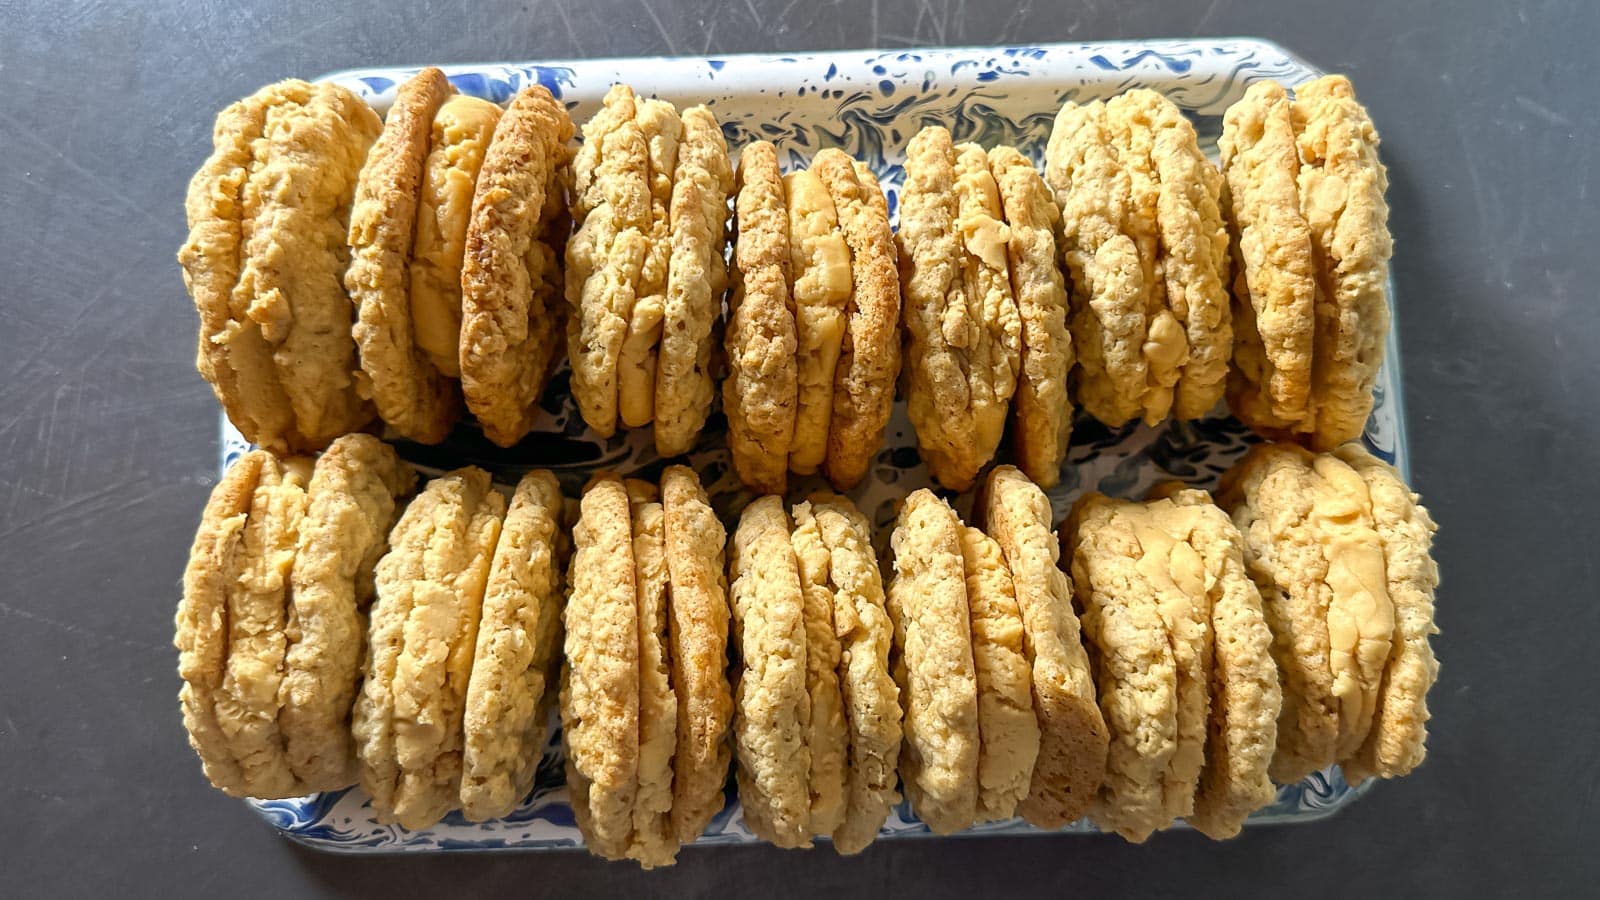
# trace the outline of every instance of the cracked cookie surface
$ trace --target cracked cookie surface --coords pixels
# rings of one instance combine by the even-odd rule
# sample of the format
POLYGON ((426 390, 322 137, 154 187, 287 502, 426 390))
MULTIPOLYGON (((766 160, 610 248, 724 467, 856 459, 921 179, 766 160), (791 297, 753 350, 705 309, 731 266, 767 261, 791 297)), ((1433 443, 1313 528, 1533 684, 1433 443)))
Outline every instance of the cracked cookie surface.
POLYGON ((1068 295, 1056 259, 1055 228, 1061 216, 1047 185, 1029 160, 1013 148, 1001 146, 989 150, 988 162, 998 189, 1009 238, 1007 246, 1013 290, 1020 322, 1020 362, 1013 408, 1015 449, 1018 467, 1043 488, 1053 487, 1059 480, 1060 465, 1065 456, 1071 431, 1072 403, 1067 390, 1067 378, 1076 358, 1067 324, 1068 295))
POLYGON ((782 493, 786 487, 791 445, 795 430, 798 391, 796 317, 790 294, 790 246, 786 192, 773 144, 759 140, 742 149, 736 175, 733 285, 724 345, 729 371, 723 383, 723 406, 728 422, 727 440, 732 463, 741 481, 757 492, 782 493))
POLYGON ((366 610, 372 599, 374 566, 387 548, 388 533, 415 481, 415 472, 386 444, 371 435, 355 434, 338 438, 317 459, 306 489, 306 511, 300 525, 285 635, 288 646, 279 696, 281 709, 278 715, 290 764, 309 791, 346 788, 356 778, 350 729, 351 710, 360 682, 366 625, 366 610))
POLYGON ((358 388, 373 401, 381 418, 402 434, 425 443, 437 443, 448 433, 460 406, 459 388, 430 363, 421 349, 412 317, 409 270, 416 230, 425 162, 428 158, 435 115, 454 91, 441 69, 427 67, 399 87, 379 137, 367 155, 357 181, 347 236, 351 257, 343 282, 357 311, 353 331, 364 379, 358 388))
POLYGON ((466 403, 492 442, 511 447, 531 429, 545 383, 558 358, 564 310, 560 300, 562 238, 565 232, 566 168, 573 125, 563 106, 541 85, 520 90, 500 117, 478 174, 461 271, 461 319, 459 365, 466 403))
POLYGON ((470 467, 433 479, 408 505, 390 535, 390 548, 375 568, 376 601, 372 607, 364 685, 355 705, 352 726, 361 767, 360 779, 380 820, 415 829, 431 826, 459 804, 463 747, 463 716, 486 581, 505 510, 505 499, 494 491, 488 472, 470 467))
POLYGON ((371 419, 372 408, 355 393, 355 343, 350 337, 351 305, 341 280, 349 255, 344 233, 357 177, 367 150, 382 128, 376 114, 346 88, 289 79, 267 87, 223 111, 216 122, 213 153, 191 181, 185 205, 190 232, 178 258, 201 321, 197 368, 211 384, 231 421, 252 442, 276 451, 317 449, 371 419))
POLYGON ((535 772, 544 746, 547 718, 555 697, 561 632, 563 564, 566 554, 562 493, 553 474, 537 469, 522 476, 511 498, 489 568, 464 709, 464 741, 461 807, 469 821, 483 821, 508 815, 533 787, 535 772))

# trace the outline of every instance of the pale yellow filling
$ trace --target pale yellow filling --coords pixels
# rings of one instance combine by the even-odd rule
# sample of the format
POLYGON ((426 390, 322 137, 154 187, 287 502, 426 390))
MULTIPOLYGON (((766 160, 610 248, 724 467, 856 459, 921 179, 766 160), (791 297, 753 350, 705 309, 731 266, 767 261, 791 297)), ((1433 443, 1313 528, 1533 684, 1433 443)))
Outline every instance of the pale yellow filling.
POLYGON ((834 375, 845 330, 845 307, 853 291, 852 264, 848 246, 839 227, 837 213, 825 186, 815 174, 804 170, 785 175, 793 279, 792 294, 794 303, 798 350, 798 403, 794 441, 790 453, 791 468, 802 475, 814 472, 824 459, 832 402, 834 375))
POLYGON ((460 375, 458 349, 461 320, 461 293, 460 278, 468 222, 478 172, 502 110, 490 101, 459 94, 449 98, 436 113, 421 182, 410 272, 410 301, 415 343, 437 370, 453 378, 460 375))

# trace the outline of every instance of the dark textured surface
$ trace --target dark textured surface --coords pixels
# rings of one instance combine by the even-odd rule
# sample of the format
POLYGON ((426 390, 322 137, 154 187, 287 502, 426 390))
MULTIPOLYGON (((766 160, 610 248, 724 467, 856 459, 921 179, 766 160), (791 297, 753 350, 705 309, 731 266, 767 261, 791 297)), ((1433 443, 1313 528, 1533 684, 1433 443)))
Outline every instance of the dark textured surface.
POLYGON ((214 896, 527 894, 654 896, 832 894, 966 896, 1025 890, 1034 897, 1105 893, 1314 896, 1589 894, 1600 874, 1591 844, 1600 834, 1600 728, 1592 638, 1600 631, 1594 521, 1600 502, 1598 266, 1592 49, 1600 6, 1567 2, 1331 3, 1086 1, 1071 3, 894 2, 498 2, 276 3, 241 12, 198 0, 115 3, 0 2, 0 572, 0 894, 214 896), (267 81, 360 65, 554 57, 984 43, 1230 34, 1263 35, 1353 79, 1385 137, 1415 480, 1440 523, 1442 670, 1428 764, 1323 824, 1259 830, 1222 846, 1183 832, 1133 848, 1114 838, 1051 837, 881 843, 856 860, 759 848, 687 850, 676 869, 649 875, 575 854, 365 859, 324 857, 283 842, 254 813, 205 786, 178 722, 170 617, 190 534, 215 473, 216 403, 192 369, 194 322, 173 255, 183 236, 182 187, 206 152, 213 113, 267 81))

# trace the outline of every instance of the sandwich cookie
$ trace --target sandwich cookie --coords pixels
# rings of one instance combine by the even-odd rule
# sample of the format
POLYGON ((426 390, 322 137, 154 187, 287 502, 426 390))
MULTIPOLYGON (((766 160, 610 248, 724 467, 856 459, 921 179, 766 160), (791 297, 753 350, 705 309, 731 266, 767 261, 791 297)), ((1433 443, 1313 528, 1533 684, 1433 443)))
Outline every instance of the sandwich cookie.
POLYGON ((900 294, 886 199, 872 171, 833 147, 817 153, 810 167, 828 191, 851 257, 852 293, 844 308, 845 325, 833 378, 833 393, 824 470, 831 485, 845 491, 859 483, 881 444, 891 407, 900 364, 899 334, 900 294))
POLYGON ((472 195, 484 154, 500 115, 499 107, 488 101, 456 94, 441 70, 427 67, 399 87, 379 138, 367 156, 357 184, 348 233, 351 261, 344 280, 358 314, 352 331, 360 351, 363 394, 373 400, 381 419, 403 436, 425 443, 438 443, 448 434, 461 408, 458 353, 461 313, 461 268, 472 195))
POLYGON ((1271 634, 1264 617, 1260 593, 1245 571, 1242 538, 1228 517, 1204 491, 1190 489, 1177 482, 1168 482, 1152 490, 1151 499, 1164 499, 1198 513, 1187 519, 1189 544, 1203 556, 1212 648, 1209 678, 1210 708, 1203 767, 1194 796, 1194 810, 1186 820, 1207 836, 1220 840, 1237 835, 1248 814, 1273 802, 1277 794, 1267 772, 1275 746, 1281 696, 1276 667, 1270 654, 1271 634))
POLYGON ((605 437, 618 427, 641 427, 657 417, 657 402, 663 402, 664 420, 656 439, 663 456, 686 452, 709 411, 711 326, 726 279, 722 266, 727 200, 732 184, 725 143, 714 116, 702 106, 686 111, 684 118, 665 101, 639 99, 627 85, 616 85, 607 93, 602 109, 583 127, 584 143, 573 164, 577 230, 567 250, 566 298, 571 311, 567 334, 573 369, 572 388, 586 423, 605 437))
POLYGON ((730 274, 732 285, 724 347, 729 371, 722 387, 723 407, 728 423, 727 441, 732 464, 741 481, 755 492, 782 494, 785 488, 798 404, 796 314, 790 292, 791 258, 786 193, 773 144, 757 140, 742 150, 736 175, 734 265, 730 274))
POLYGON ((549 713, 554 704, 560 655, 563 572, 568 550, 562 498, 557 481, 549 471, 535 470, 523 476, 511 497, 490 564, 464 706, 461 808, 466 818, 477 822, 509 815, 532 788, 544 744, 549 713))
POLYGON ((278 721, 291 767, 309 791, 336 790, 356 780, 350 713, 360 683, 368 609, 373 597, 373 571, 388 545, 389 531, 415 483, 415 473, 389 446, 370 434, 351 434, 337 439, 317 459, 306 490, 306 510, 300 524, 284 632, 287 646, 280 688, 278 721))
POLYGON ((672 864, 680 844, 696 839, 719 809, 731 755, 726 742, 734 703, 725 673, 729 612, 722 575, 723 531, 693 470, 676 465, 665 470, 660 489, 645 482, 600 475, 586 489, 578 528, 566 622, 567 663, 561 702, 569 781, 579 826, 593 851, 609 858, 633 858, 647 868, 672 864))
POLYGON ((573 126, 564 106, 542 86, 530 85, 515 95, 496 124, 479 169, 467 225, 461 268, 461 315, 458 358, 464 400, 489 439, 501 446, 512 446, 531 429, 545 383, 559 359, 564 308, 560 301, 562 275, 560 261, 567 230, 568 166, 573 126))
POLYGON ((1243 536, 1246 567, 1261 593, 1283 691, 1276 754, 1270 771, 1274 780, 1287 783, 1356 754, 1365 741, 1374 719, 1395 633, 1395 609, 1389 594, 1384 545, 1375 526, 1369 488, 1360 473, 1335 455, 1316 455, 1288 443, 1258 445, 1224 477, 1220 499, 1243 536))
POLYGON ((1228 218, 1240 270, 1233 286, 1238 324, 1234 356, 1238 360, 1228 386, 1229 405, 1240 419, 1269 436, 1297 439, 1327 451, 1360 436, 1372 406, 1372 394, 1390 321, 1385 291, 1392 245, 1387 223, 1386 171, 1377 154, 1379 139, 1370 119, 1343 75, 1328 75, 1296 88, 1294 99, 1276 82, 1257 82, 1226 112, 1219 148, 1228 191, 1228 218))
POLYGON ((1133 90, 1104 103, 1066 104, 1059 112, 1048 144, 1046 176, 1062 211, 1060 251, 1072 284, 1070 327, 1077 356, 1078 401, 1100 421, 1115 427, 1137 417, 1152 425, 1172 415, 1191 419, 1205 414, 1220 399, 1232 335, 1226 291, 1227 239, 1219 207, 1221 178, 1202 156, 1194 130, 1173 103, 1150 90, 1133 90))
POLYGON ((1061 216, 1047 185, 1029 160, 1012 147, 1002 146, 990 149, 987 160, 998 190, 1009 239, 1006 248, 1010 268, 1011 282, 1020 321, 1020 364, 1013 407, 1012 433, 1018 467, 1037 484, 1046 489, 1058 483, 1061 463, 1067 451, 1072 421, 1072 403, 1066 381, 1076 359, 1067 325, 1068 298, 1057 259, 1055 232, 1061 216))
POLYGON ((485 588, 506 508, 504 498, 493 489, 488 472, 468 466, 432 480, 406 508, 390 535, 390 547, 375 568, 376 600, 372 608, 363 687, 355 705, 352 724, 360 765, 360 781, 379 820, 418 830, 432 825, 460 803, 464 750, 463 717, 485 588))
POLYGON ((1210 710, 1214 565, 1207 557, 1228 545, 1214 543, 1217 519, 1207 520, 1205 499, 1181 505, 1165 497, 1139 502, 1116 500, 1091 492, 1076 504, 1063 538, 1073 551, 1073 571, 1086 630, 1096 650, 1092 656, 1111 740, 1107 777, 1095 815, 1097 822, 1137 843, 1195 810, 1195 797, 1205 760, 1210 710))
POLYGON ((1004 225, 998 188, 984 151, 974 144, 953 145, 947 129, 930 125, 914 136, 907 150, 898 235, 903 295, 903 315, 906 327, 907 411, 933 475, 946 487, 965 490, 993 455, 1003 433, 1020 366, 1021 323, 1011 281, 1008 228, 1004 225))
POLYGON ((231 466, 212 493, 198 529, 184 577, 184 593, 177 612, 175 644, 179 651, 180 703, 189 737, 210 783, 233 797, 286 798, 309 792, 305 782, 294 772, 278 721, 287 642, 285 635, 291 574, 306 504, 305 483, 309 460, 280 461, 266 451, 252 451, 231 466))
POLYGON ((356 346, 350 336, 352 303, 341 281, 348 259, 344 234, 359 170, 382 125, 376 114, 349 90, 335 85, 288 80, 266 87, 217 116, 212 154, 190 182, 186 203, 189 236, 177 255, 200 318, 197 368, 211 385, 231 422, 251 442, 278 452, 316 450, 371 420, 373 409, 356 393, 356 346))
POLYGON ((1041 490, 1014 467, 999 466, 990 472, 975 506, 983 518, 982 529, 999 545, 1009 567, 1023 626, 1024 649, 1031 667, 1033 704, 1040 731, 1040 744, 1027 795, 1018 805, 1018 814, 1037 827, 1055 829, 1087 814, 1106 774, 1108 732, 1095 695, 1094 681, 1072 604, 1072 582, 1058 566, 1060 547, 1052 531, 1050 502, 1041 490))

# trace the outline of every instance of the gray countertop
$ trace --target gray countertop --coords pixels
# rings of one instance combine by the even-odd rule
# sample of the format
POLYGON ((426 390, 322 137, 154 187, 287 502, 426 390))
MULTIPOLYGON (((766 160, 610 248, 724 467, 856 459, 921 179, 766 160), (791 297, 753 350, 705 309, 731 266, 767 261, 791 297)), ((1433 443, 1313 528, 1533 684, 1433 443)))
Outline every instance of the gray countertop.
POLYGON ((990 892, 1322 896, 1592 893, 1600 865, 1587 844, 1600 835, 1600 704, 1595 697, 1600 610, 1593 519, 1599 504, 1600 302, 1592 52, 1600 5, 1568 2, 1024 2, 1020 5, 914 0, 827 4, 762 0, 369 3, 291 2, 240 11, 197 0, 0 4, 0 569, 0 866, 7 896, 397 894, 705 895, 716 889, 757 897, 797 894, 974 895, 990 892), (1354 80, 1385 137, 1415 484, 1439 521, 1441 660, 1428 764, 1412 777, 1383 785, 1332 821, 1255 831, 1225 845, 1177 832, 1134 848, 1115 838, 1039 837, 881 843, 857 859, 755 848, 688 849, 675 869, 649 874, 575 854, 364 859, 323 856, 286 843, 243 805, 206 787, 178 723, 171 616, 190 535, 215 474, 216 403, 193 368, 195 322, 173 255, 183 236, 183 186, 206 152, 214 112, 266 82, 358 65, 1232 34, 1262 35, 1354 80))

